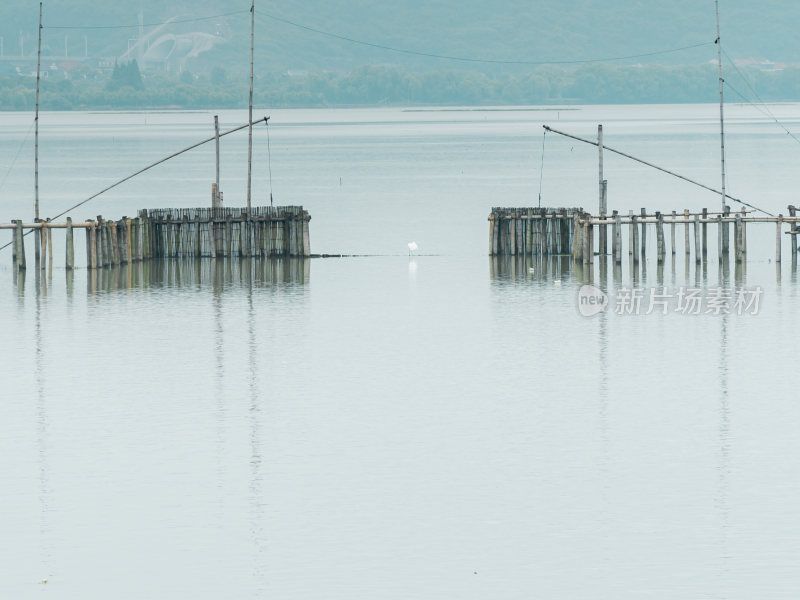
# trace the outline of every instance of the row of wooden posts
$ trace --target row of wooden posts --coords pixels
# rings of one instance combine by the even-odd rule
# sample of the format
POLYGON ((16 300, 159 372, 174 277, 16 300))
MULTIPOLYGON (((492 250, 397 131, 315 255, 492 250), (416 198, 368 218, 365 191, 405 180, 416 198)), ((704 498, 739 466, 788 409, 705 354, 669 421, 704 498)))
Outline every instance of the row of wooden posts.
POLYGON ((575 237, 578 232, 577 219, 590 216, 580 208, 493 208, 489 218, 490 223, 489 234, 489 254, 493 256, 502 255, 541 255, 568 254, 572 251, 575 237))
POLYGON ((52 266, 52 229, 66 229, 66 269, 75 268, 74 247, 74 228, 84 229, 86 233, 87 268, 94 269, 152 259, 188 257, 310 257, 309 214, 300 206, 278 207, 252 207, 249 216, 244 208, 201 208, 140 210, 138 217, 107 221, 100 216, 95 219, 76 224, 68 217, 65 224, 40 221, 29 225, 17 220, 0 228, 14 228, 12 259, 16 269, 22 270, 26 268, 24 241, 25 229, 38 231, 41 256, 41 268, 45 268, 48 258, 52 266))
POLYGON ((643 207, 638 215, 631 211, 625 216, 614 210, 611 215, 594 216, 578 208, 494 208, 489 217, 489 255, 528 255, 571 254, 573 258, 586 264, 593 264, 595 254, 608 255, 608 227, 611 227, 611 253, 616 264, 622 263, 622 228, 629 227, 628 252, 635 264, 646 257, 647 224, 655 224, 657 262, 662 264, 666 257, 665 224, 670 226, 671 252, 675 256, 677 249, 676 232, 677 226, 684 225, 684 253, 691 256, 690 228, 693 232, 695 261, 699 263, 708 257, 708 224, 718 225, 717 243, 719 260, 729 255, 732 241, 736 262, 743 262, 747 254, 747 225, 754 223, 774 223, 776 227, 776 261, 781 262, 782 234, 790 234, 793 261, 797 256, 797 237, 800 233, 800 219, 794 206, 788 206, 789 217, 754 216, 752 210, 731 211, 729 206, 722 212, 712 212, 704 208, 701 212, 681 211, 647 213, 643 207), (595 252, 595 226, 599 237, 595 252), (733 224, 733 239, 729 236, 733 224), (784 232, 786 224, 790 228, 784 232))

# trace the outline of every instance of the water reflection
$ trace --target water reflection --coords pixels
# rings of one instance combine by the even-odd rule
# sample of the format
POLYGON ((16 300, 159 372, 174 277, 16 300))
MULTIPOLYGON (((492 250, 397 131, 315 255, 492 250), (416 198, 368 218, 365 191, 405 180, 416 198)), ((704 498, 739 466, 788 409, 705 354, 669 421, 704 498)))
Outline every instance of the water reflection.
POLYGON ((185 258, 151 261, 146 261, 100 269, 88 270, 87 275, 87 290, 88 294, 155 287, 179 287, 211 285, 214 290, 219 290, 229 286, 245 286, 252 285, 258 287, 282 283, 307 284, 310 278, 310 259, 293 258, 289 259, 197 259, 185 258))
POLYGON ((254 283, 251 269, 243 268, 244 274, 248 277, 247 288, 248 314, 248 377, 251 455, 250 460, 251 473, 250 478, 250 530, 253 547, 253 574, 255 587, 258 597, 262 597, 266 590, 266 551, 265 512, 263 494, 262 453, 261 433, 262 425, 262 409, 259 388, 257 351, 259 347, 256 332, 256 318, 253 300, 253 291, 254 283))
POLYGON ((489 263, 490 271, 490 280, 495 281, 513 281, 526 280, 543 282, 548 281, 560 281, 567 278, 571 278, 581 283, 592 270, 591 265, 585 267, 579 262, 574 262, 571 256, 560 255, 540 256, 492 256, 489 263))
MULTIPOLYGON (((35 269, 36 287, 34 323, 35 353, 36 421, 38 455, 39 487, 39 517, 40 565, 43 574, 49 576, 52 551, 50 545, 50 498, 47 406, 45 388, 45 376, 43 365, 45 360, 43 334, 42 315, 47 292, 46 273, 39 269, 35 269)), ((24 272, 20 277, 24 282, 24 272)))

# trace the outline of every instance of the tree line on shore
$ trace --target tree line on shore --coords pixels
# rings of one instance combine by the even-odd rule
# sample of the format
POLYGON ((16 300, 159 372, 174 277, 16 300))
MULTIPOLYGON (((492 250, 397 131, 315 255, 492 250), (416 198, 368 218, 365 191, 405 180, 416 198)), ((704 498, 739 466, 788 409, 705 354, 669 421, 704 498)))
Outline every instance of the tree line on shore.
MULTIPOLYGON (((399 105, 539 105, 715 102, 718 98, 716 67, 711 64, 687 66, 614 66, 599 64, 570 69, 547 67, 537 68, 525 74, 488 74, 466 71, 409 72, 393 66, 364 66, 347 73, 316 72, 287 74, 265 73, 257 75, 255 101, 257 105, 273 107, 309 107, 399 105)), ((68 74, 52 74, 41 82, 40 106, 42 110, 125 109, 171 108, 190 109, 217 108, 239 108, 247 106, 249 81, 245 75, 228 75, 221 67, 198 75, 185 71, 177 76, 160 73, 140 73, 137 66, 117 65, 110 76, 82 67, 68 74)), ((737 93, 745 92, 741 98, 728 92, 728 101, 742 101, 755 90, 762 101, 800 101, 800 69, 793 68, 780 71, 737 70, 726 79, 737 93)), ((35 102, 35 78, 7 74, 0 77, 0 110, 32 110, 35 102)))

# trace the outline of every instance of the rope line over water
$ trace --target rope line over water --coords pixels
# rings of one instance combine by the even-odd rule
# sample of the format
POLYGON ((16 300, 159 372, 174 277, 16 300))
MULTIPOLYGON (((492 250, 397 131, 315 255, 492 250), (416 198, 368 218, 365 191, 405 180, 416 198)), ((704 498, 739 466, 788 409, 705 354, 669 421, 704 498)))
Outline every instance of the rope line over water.
MULTIPOLYGON (((218 139, 215 135, 174 153, 161 159, 110 185, 86 199, 78 203, 53 217, 46 219, 49 222, 67 214, 71 211, 85 204, 106 192, 135 177, 158 165, 209 142, 218 139)), ((219 138, 247 128, 252 124, 253 125, 263 122, 268 122, 269 117, 263 117, 263 118, 219 134, 219 138)), ((0 247, 0 251, 12 245, 13 241, 0 247)), ((28 235, 34 230, 30 230, 23 235, 28 235)))
MULTIPOLYGON (((711 187, 693 180, 689 178, 644 160, 614 149, 604 144, 603 149, 640 163, 710 191, 720 195, 723 193, 711 187)), ((554 129, 546 125, 542 125, 544 129, 591 145, 598 146, 598 142, 586 139, 554 129)), ((737 198, 733 197, 726 193, 725 197, 733 201, 763 213, 769 216, 775 216, 765 210, 755 206, 737 198)))
POLYGON ((723 83, 747 103, 752 106, 771 119, 793 139, 800 144, 800 139, 785 126, 772 112, 769 108, 766 102, 763 101, 757 92, 742 72, 736 65, 731 57, 723 49, 723 53, 730 64, 756 98, 759 104, 754 103, 735 88, 725 79, 723 83))

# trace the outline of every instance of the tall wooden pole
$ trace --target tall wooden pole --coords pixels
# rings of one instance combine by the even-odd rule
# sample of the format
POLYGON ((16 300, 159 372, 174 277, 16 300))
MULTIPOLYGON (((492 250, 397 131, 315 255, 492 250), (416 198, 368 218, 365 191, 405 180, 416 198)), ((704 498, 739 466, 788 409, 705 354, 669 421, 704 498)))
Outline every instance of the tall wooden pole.
POLYGON ((718 52, 718 70, 719 88, 720 110, 720 130, 721 152, 721 192, 722 210, 725 211, 726 195, 726 179, 725 156, 724 133, 724 108, 723 96, 722 57, 719 19, 719 1, 715 0, 717 37, 716 41, 718 52))
POLYGON ((254 32, 255 10, 255 0, 252 0, 251 7, 251 26, 250 65, 249 113, 249 124, 248 131, 249 135, 248 144, 248 174, 247 197, 247 217, 250 218, 251 214, 252 167, 252 130, 253 108, 254 65, 254 32))
MULTIPOLYGON (((42 22, 43 2, 40 2, 38 40, 37 63, 36 95, 35 106, 35 216, 37 223, 39 219, 39 158, 38 147, 39 125, 39 105, 40 83, 41 54, 42 38, 42 22)), ((40 259, 40 245, 41 229, 36 230, 35 257, 37 264, 40 259)))
POLYGON ((600 210, 600 214, 603 215, 606 213, 606 208, 603 203, 604 200, 603 195, 603 125, 597 125, 597 149, 599 156, 600 184, 600 202, 598 207, 600 210))
POLYGON ((219 206, 219 201, 218 201, 220 190, 220 149, 219 120, 218 115, 214 115, 216 151, 216 180, 215 196, 211 205, 215 208, 219 206))
MULTIPOLYGON (((603 129, 602 124, 598 124, 598 131, 599 170, 599 211, 600 217, 604 220, 607 213, 606 182, 604 179, 603 154, 603 129)), ((605 255, 607 251, 607 226, 602 224, 599 228, 599 250, 600 254, 605 255)))

